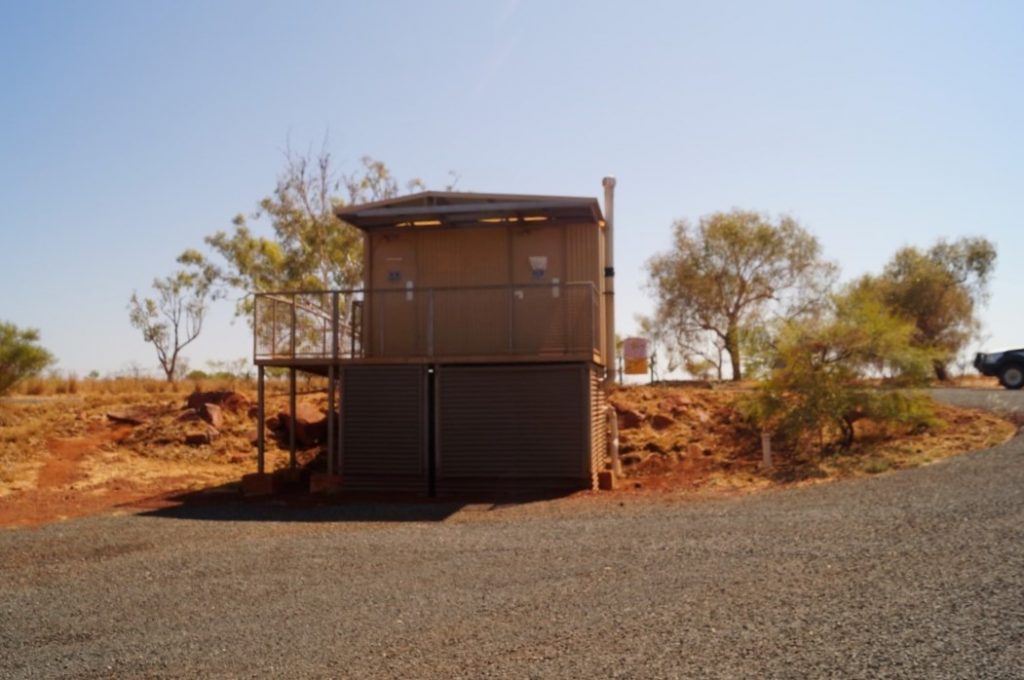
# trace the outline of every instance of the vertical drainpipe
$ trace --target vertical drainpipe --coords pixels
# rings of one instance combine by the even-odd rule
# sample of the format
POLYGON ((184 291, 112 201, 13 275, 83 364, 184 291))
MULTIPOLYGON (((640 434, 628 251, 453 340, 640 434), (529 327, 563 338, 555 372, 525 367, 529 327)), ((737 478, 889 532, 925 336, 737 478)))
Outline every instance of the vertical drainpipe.
POLYGON ((614 214, 614 190, 617 180, 613 177, 605 177, 602 182, 604 190, 604 210, 606 226, 605 231, 605 266, 604 275, 605 289, 604 294, 605 316, 605 350, 607 354, 605 358, 606 372, 604 384, 606 388, 611 388, 615 381, 615 323, 614 290, 614 259, 613 236, 614 214))

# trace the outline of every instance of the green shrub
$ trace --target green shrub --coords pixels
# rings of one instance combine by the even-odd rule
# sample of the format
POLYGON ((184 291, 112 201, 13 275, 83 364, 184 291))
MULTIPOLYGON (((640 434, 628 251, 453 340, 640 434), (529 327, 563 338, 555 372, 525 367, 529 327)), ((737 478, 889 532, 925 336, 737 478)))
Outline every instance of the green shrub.
POLYGON ((13 323, 0 322, 0 394, 4 394, 21 380, 37 375, 54 361, 53 356, 45 349, 38 345, 39 333, 34 329, 19 329, 13 323))
POLYGON ((856 421, 867 420, 882 424, 896 424, 914 429, 930 427, 936 422, 930 398, 914 388, 926 384, 933 358, 928 352, 912 346, 913 325, 891 315, 870 289, 854 285, 841 295, 835 297, 831 308, 824 316, 808 321, 791 321, 781 328, 770 345, 766 345, 759 362, 767 374, 753 396, 742 403, 742 411, 759 428, 771 432, 785 445, 797 448, 816 446, 820 449, 835 444, 845 448, 854 441, 856 421))

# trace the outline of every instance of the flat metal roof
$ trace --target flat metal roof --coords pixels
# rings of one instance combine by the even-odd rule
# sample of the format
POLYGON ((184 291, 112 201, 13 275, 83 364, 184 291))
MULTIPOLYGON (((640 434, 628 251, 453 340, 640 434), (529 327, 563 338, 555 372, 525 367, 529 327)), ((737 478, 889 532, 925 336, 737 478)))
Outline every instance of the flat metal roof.
POLYGON ((497 223, 518 221, 587 222, 603 225, 603 217, 597 198, 560 196, 428 191, 401 197, 352 206, 337 208, 336 215, 342 220, 362 230, 402 226, 456 226, 474 223, 497 223))

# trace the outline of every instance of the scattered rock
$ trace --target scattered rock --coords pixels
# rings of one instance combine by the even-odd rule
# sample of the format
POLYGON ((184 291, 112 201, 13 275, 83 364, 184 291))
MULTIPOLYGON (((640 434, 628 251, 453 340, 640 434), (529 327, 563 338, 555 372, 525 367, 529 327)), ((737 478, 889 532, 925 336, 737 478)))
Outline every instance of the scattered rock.
POLYGON ((658 404, 659 411, 671 414, 671 416, 677 418, 685 413, 687 407, 692 405, 692 400, 684 394, 669 395, 658 404))
POLYGON ((644 415, 634 410, 626 409, 627 410, 617 411, 618 429, 625 430, 638 428, 646 420, 644 415))
POLYGON ((693 412, 694 417, 702 424, 706 424, 710 421, 710 417, 706 411, 702 410, 697 410, 693 412))
POLYGON ((661 454, 666 454, 666 449, 662 445, 657 442, 651 441, 644 446, 644 450, 654 453, 661 454))
POLYGON ((651 424, 654 430, 660 431, 668 428, 676 424, 676 421, 672 418, 660 413, 657 413, 651 419, 651 424))
POLYGON ((212 427, 208 427, 204 431, 198 432, 194 432, 186 434, 184 441, 186 445, 195 447, 211 445, 219 435, 219 431, 212 427))
POLYGON ((238 392, 228 390, 218 391, 205 391, 196 390, 187 397, 186 407, 199 410, 206 404, 214 404, 228 411, 235 413, 246 411, 250 405, 249 399, 245 395, 238 392))
POLYGON ((187 408, 177 416, 176 420, 180 422, 192 422, 197 421, 201 418, 199 412, 195 409, 187 408))
POLYGON ((199 410, 200 417, 216 429, 220 430, 223 426, 224 416, 221 407, 216 404, 211 402, 207 402, 202 405, 199 410))
POLYGON ((620 462, 625 466, 633 466, 641 463, 646 460, 649 456, 638 452, 634 453, 630 453, 620 456, 620 462))
MULTIPOLYGON (((327 424, 327 416, 316 407, 306 403, 301 402, 296 405, 295 430, 296 447, 304 449, 311 448, 326 440, 327 424)), ((283 441, 287 441, 291 430, 291 417, 289 413, 282 411, 276 415, 276 427, 272 427, 269 419, 267 424, 283 441)))
POLYGON ((689 456, 695 457, 702 454, 702 448, 699 444, 695 443, 690 443, 687 447, 686 451, 689 456))
POLYGON ((106 413, 106 417, 113 422, 135 426, 146 424, 150 420, 145 415, 132 412, 125 412, 115 411, 106 413))

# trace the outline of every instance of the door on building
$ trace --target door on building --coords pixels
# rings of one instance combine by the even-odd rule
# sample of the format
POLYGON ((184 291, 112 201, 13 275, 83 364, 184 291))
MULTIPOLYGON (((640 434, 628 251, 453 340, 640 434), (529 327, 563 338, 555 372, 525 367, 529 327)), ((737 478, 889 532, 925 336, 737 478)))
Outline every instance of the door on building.
POLYGON ((372 266, 372 291, 369 296, 370 314, 369 343, 372 357, 398 357, 421 356, 425 351, 423 320, 424 296, 416 289, 417 280, 416 233, 400 233, 381 236, 375 241, 372 266))

